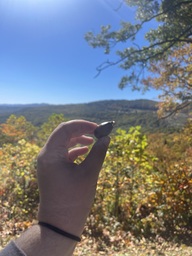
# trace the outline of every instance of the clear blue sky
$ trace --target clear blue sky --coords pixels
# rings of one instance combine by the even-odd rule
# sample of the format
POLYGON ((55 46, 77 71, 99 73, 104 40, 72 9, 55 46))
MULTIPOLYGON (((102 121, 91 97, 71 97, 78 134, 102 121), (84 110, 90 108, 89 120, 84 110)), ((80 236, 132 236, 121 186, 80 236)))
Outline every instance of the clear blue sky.
POLYGON ((118 28, 121 19, 133 20, 134 14, 130 8, 124 7, 117 12, 113 10, 118 7, 120 0, 0 0, 0 103, 44 103, 57 104, 80 103, 109 99, 134 99, 145 98, 157 100, 157 96, 154 92, 150 92, 144 95, 127 89, 123 90, 118 89, 118 83, 123 72, 116 67, 106 70, 95 79, 96 67, 108 58, 104 53, 102 49, 92 49, 87 43, 84 38, 85 33, 89 31, 99 32, 101 25, 112 24, 114 28, 118 28))

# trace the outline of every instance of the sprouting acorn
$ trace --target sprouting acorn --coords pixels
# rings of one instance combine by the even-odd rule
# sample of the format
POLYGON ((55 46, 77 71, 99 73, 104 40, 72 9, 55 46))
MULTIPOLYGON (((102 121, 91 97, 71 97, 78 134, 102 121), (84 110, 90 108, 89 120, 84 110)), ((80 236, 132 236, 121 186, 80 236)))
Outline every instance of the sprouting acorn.
POLYGON ((102 123, 95 129, 94 134, 97 139, 101 138, 110 134, 114 126, 115 122, 116 121, 107 121, 109 122, 104 122, 102 123))

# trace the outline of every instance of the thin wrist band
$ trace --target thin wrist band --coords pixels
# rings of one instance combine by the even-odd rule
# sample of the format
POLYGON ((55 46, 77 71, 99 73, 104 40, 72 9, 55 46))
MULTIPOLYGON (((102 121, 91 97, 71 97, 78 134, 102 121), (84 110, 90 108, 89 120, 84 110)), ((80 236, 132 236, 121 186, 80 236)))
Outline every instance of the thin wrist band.
POLYGON ((43 222, 39 221, 38 224, 41 226, 43 226, 53 231, 54 231, 59 234, 71 239, 76 241, 78 242, 82 241, 81 240, 79 237, 69 233, 58 228, 50 224, 43 222))

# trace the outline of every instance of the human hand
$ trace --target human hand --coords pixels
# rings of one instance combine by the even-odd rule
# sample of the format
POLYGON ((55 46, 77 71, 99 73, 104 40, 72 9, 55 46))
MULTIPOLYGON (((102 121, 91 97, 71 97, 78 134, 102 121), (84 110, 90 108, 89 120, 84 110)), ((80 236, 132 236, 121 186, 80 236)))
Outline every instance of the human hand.
POLYGON ((60 124, 50 137, 38 156, 38 178, 40 194, 40 204, 38 217, 39 221, 46 222, 77 236, 80 236, 83 230, 86 220, 91 208, 95 195, 96 187, 99 173, 102 166, 109 143, 109 137, 104 137, 98 140, 93 146, 87 157, 79 164, 74 163, 74 160, 79 156, 88 152, 88 147, 86 147, 95 141, 90 137, 84 135, 87 134, 92 134, 97 127, 97 124, 82 120, 75 120, 60 124), (82 147, 78 147, 70 149, 77 144, 85 145, 82 147))

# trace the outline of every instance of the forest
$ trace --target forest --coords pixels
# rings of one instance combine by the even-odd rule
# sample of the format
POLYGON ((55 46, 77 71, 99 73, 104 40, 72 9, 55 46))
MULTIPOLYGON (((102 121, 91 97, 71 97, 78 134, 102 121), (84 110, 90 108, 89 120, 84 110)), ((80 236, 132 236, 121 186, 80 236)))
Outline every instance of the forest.
MULTIPOLYGON (((81 245, 87 248, 83 243, 91 243, 97 253, 102 252, 107 254, 109 250, 126 252, 133 242, 145 239, 149 241, 158 239, 176 243, 182 242, 190 244, 192 228, 192 205, 191 201, 192 185, 192 123, 190 118, 180 130, 167 133, 159 131, 145 134, 140 126, 133 126, 127 129, 118 128, 112 133, 110 146, 99 178, 96 197, 83 234, 83 241, 81 245)), ((0 196, 0 227, 1 235, 0 242, 2 247, 12 238, 36 222, 36 218, 39 199, 36 175, 36 160, 38 153, 52 131, 60 123, 66 121, 64 114, 53 114, 40 126, 35 126, 23 116, 16 116, 12 114, 6 121, 0 125, 0 196)))
POLYGON ((36 104, 0 105, 0 123, 4 123, 12 113, 16 116, 23 116, 35 126, 40 126, 47 121, 50 115, 55 114, 63 114, 65 118, 70 120, 75 119, 83 119, 88 120, 99 123, 103 122, 107 120, 116 120, 116 127, 124 129, 128 129, 132 126, 136 126, 138 125, 142 126, 142 130, 146 132, 162 131, 163 132, 171 132, 181 128, 186 122, 189 117, 192 107, 191 105, 184 109, 175 116, 171 116, 165 119, 159 118, 157 113, 158 107, 159 102, 151 100, 143 99, 137 100, 107 100, 92 102, 77 104, 62 104, 58 105, 44 104, 36 104))

